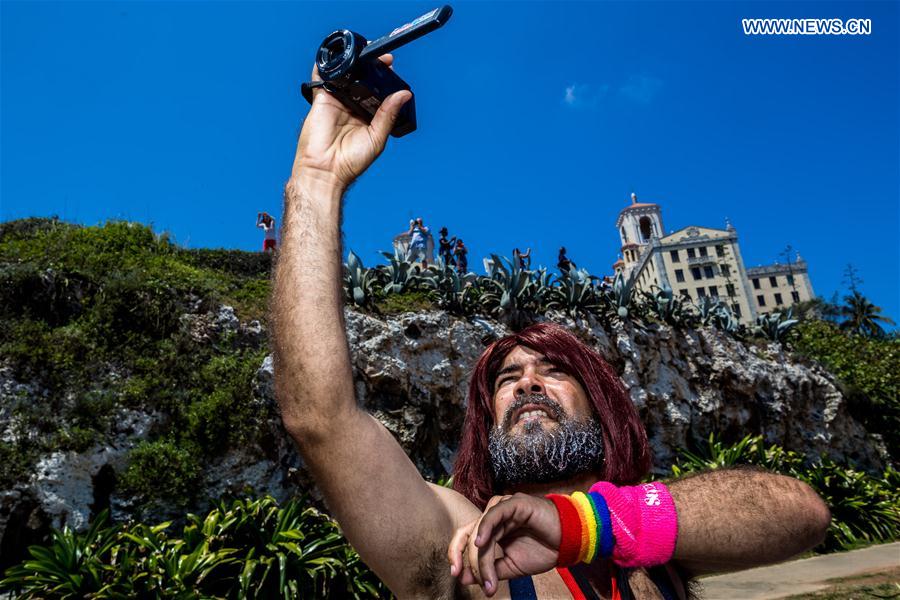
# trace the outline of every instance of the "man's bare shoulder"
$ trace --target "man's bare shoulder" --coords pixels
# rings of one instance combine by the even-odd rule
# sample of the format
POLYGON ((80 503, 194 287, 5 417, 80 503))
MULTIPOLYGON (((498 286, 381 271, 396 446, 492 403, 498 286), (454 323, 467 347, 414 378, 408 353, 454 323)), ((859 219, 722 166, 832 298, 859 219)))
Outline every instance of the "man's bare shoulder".
POLYGON ((429 487, 446 507, 447 511, 454 523, 454 529, 470 522, 480 517, 482 511, 477 508, 474 504, 461 494, 453 489, 432 483, 428 483, 429 487))

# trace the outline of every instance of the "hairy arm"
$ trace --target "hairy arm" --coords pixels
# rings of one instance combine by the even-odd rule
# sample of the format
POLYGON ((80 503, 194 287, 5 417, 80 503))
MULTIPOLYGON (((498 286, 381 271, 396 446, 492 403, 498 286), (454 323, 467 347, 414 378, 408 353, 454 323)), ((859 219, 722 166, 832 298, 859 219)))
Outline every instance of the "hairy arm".
POLYGON ((272 309, 274 341, 275 391, 285 427, 296 442, 308 468, 347 537, 366 562, 398 596, 422 594, 421 565, 447 545, 461 507, 466 519, 472 518, 458 498, 435 492, 422 478, 391 433, 356 403, 342 304, 341 215, 343 194, 350 184, 381 152, 402 101, 387 99, 370 126, 358 120, 336 100, 318 89, 299 141, 293 173, 286 187, 281 247, 275 275, 272 309))
MULTIPOLYGON (((689 577, 709 573, 743 569, 785 560, 822 542, 830 521, 830 511, 810 487, 796 479, 755 469, 739 468, 705 472, 667 483, 678 513, 678 532, 672 564, 689 577)), ((545 572, 557 565, 562 532, 558 512, 551 500, 518 492, 514 495, 493 498, 482 516, 459 528, 450 543, 447 553, 453 573, 465 585, 490 581, 495 591, 498 580, 545 572)))
POLYGON ((667 483, 678 510, 679 528, 674 560, 692 576, 708 573, 736 570, 782 561, 814 547, 823 540, 830 521, 830 510, 808 485, 794 478, 750 468, 713 470, 667 483))

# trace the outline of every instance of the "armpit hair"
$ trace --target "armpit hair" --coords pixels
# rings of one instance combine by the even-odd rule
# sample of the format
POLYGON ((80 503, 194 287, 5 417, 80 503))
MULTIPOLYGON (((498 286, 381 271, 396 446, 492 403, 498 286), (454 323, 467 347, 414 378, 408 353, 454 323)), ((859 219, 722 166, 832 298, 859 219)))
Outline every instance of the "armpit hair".
POLYGON ((461 600, 468 597, 457 583, 457 580, 450 575, 446 555, 434 547, 416 566, 411 579, 411 585, 422 598, 441 600, 461 600))

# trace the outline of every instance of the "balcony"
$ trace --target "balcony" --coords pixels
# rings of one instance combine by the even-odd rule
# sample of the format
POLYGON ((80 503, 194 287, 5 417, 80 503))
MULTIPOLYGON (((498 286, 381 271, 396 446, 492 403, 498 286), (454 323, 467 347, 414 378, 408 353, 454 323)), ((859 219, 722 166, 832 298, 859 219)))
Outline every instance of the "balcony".
POLYGON ((688 257, 687 260, 688 265, 693 266, 712 265, 717 263, 716 256, 697 256, 695 257, 688 257))

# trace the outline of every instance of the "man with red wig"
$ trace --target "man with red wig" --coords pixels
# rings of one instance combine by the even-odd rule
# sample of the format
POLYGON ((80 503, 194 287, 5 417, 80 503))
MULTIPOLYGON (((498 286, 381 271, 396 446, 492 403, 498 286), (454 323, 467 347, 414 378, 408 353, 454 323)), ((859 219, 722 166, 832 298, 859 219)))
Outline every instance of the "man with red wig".
POLYGON ((284 423, 350 543, 398 597, 447 598, 685 598, 685 581, 699 574, 744 568, 783 560, 821 542, 830 519, 828 509, 807 485, 787 477, 758 471, 722 470, 669 482, 641 482, 649 473, 650 454, 646 433, 614 370, 594 351, 558 326, 539 324, 492 343, 477 363, 470 383, 466 417, 451 490, 424 481, 389 431, 356 403, 342 307, 341 216, 343 194, 383 150, 401 105, 412 96, 405 90, 386 98, 370 125, 356 118, 337 100, 319 87, 299 139, 293 170, 285 192, 282 247, 276 273, 273 303, 275 390, 284 423))

